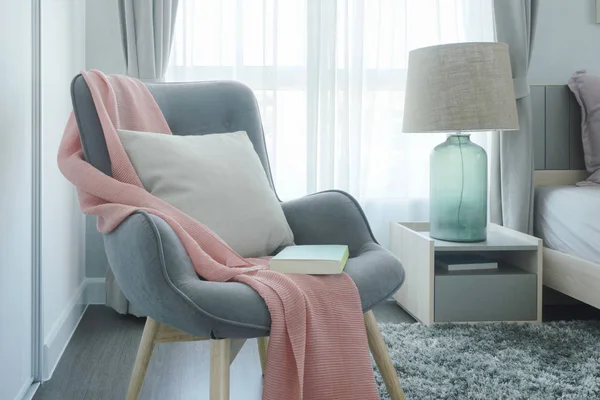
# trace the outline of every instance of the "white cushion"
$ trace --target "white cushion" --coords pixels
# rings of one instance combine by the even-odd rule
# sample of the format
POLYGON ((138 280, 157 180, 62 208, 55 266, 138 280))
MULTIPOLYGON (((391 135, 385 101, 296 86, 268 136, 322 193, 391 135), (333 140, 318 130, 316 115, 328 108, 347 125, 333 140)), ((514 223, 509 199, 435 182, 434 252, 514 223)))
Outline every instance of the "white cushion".
POLYGON ((204 224, 217 234, 234 250, 243 257, 267 256, 279 247, 293 244, 293 234, 286 220, 279 202, 270 186, 264 169, 246 133, 242 131, 231 133, 183 136, 122 130, 118 130, 121 141, 144 187, 152 194, 176 207, 191 217, 204 224))

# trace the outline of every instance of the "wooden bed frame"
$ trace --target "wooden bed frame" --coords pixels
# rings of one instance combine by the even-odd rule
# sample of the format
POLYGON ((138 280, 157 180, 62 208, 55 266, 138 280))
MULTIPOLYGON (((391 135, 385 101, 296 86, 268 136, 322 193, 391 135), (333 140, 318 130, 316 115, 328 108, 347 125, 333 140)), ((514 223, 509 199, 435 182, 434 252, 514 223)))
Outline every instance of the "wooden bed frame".
MULTIPOLYGON (((535 162, 534 187, 548 186, 571 185, 586 179, 589 175, 585 169, 581 136, 581 117, 579 105, 566 85, 531 85, 531 93, 533 113, 534 157, 535 162)), ((575 256, 547 248, 543 248, 543 284, 557 291, 600 309, 600 265, 575 256)))
MULTIPOLYGON (((600 309, 600 264, 594 263, 572 255, 544 247, 543 252, 543 284, 551 288, 600 309)), ((574 184, 583 180, 588 176, 587 171, 572 171, 559 170, 555 171, 534 171, 534 187, 545 186, 553 186, 574 184)))

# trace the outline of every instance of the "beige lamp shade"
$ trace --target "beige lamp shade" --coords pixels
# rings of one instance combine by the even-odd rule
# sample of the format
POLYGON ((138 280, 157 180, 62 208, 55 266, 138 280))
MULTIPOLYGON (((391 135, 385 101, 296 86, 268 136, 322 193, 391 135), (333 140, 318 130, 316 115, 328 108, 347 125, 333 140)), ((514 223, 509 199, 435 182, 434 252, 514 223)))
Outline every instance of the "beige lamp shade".
POLYGON ((519 129, 516 105, 508 46, 503 43, 458 43, 421 48, 409 52, 407 83, 402 131, 410 133, 503 130, 515 130, 519 129))

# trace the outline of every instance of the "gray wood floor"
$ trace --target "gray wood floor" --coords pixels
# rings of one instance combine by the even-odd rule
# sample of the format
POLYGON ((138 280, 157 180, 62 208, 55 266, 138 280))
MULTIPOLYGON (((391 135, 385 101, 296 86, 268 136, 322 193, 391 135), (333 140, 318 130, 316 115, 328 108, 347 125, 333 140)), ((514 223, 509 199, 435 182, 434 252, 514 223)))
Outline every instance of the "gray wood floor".
MULTIPOLYGON (((120 315, 103 306, 89 306, 84 316, 51 379, 43 384, 33 400, 119 400, 124 398, 144 323, 143 319, 120 315)), ((167 400, 208 399, 209 359, 209 348, 207 342, 158 344, 154 351, 141 395, 142 400, 167 400)), ((231 400, 247 400, 260 399, 262 380, 256 342, 252 340, 247 342, 233 363, 231 373, 231 400)), ((569 306, 565 307, 545 307, 544 320, 565 319, 599 319, 600 311, 586 306, 569 306)), ((402 323, 415 321, 393 302, 386 302, 373 309, 378 322, 402 323)))

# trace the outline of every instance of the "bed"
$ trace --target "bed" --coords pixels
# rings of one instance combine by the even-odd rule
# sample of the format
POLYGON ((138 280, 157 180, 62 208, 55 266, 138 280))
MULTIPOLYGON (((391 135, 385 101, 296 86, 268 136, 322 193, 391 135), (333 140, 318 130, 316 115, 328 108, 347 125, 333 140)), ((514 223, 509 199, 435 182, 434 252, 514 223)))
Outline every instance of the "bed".
POLYGON ((576 183, 586 179, 588 175, 584 168, 581 134, 581 116, 577 102, 566 85, 531 85, 531 92, 533 115, 534 157, 535 162, 534 181, 535 190, 534 217, 534 235, 544 240, 543 265, 543 281, 544 285, 600 309, 600 211, 597 207, 600 203, 600 187, 577 187, 576 183))
POLYGON ((553 186, 539 187, 535 194, 535 222, 534 229, 535 235, 543 240, 546 247, 564 253, 576 256, 595 263, 600 264, 600 210, 600 187, 580 187, 572 186, 553 186))

